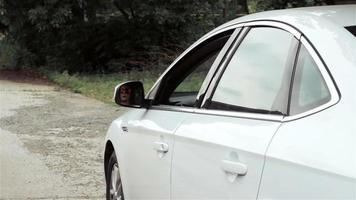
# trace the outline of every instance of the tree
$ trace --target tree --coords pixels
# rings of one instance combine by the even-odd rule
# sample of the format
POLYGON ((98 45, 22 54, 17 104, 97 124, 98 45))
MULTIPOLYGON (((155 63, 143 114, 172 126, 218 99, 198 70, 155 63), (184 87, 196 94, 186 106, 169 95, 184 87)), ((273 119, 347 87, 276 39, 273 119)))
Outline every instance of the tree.
POLYGON ((150 65, 161 57, 180 51, 207 31, 231 19, 247 14, 252 11, 256 11, 313 5, 324 4, 323 0, 271 0, 267 1, 257 0, 152 0, 0 0, 0 28, 5 33, 6 41, 16 46, 15 57, 18 66, 28 66, 33 67, 46 66, 56 70, 68 70, 72 72, 92 72, 118 70, 108 67, 113 60, 120 60, 122 67, 130 59, 150 65), (255 5, 252 10, 248 5, 255 5))

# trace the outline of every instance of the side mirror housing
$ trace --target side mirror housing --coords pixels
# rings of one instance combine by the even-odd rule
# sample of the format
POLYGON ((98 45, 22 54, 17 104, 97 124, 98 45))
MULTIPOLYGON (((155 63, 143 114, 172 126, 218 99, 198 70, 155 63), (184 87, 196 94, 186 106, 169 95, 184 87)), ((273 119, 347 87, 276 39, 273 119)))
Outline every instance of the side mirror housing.
POLYGON ((145 100, 144 97, 144 90, 142 82, 138 81, 129 81, 118 85, 115 88, 114 97, 115 103, 122 106, 129 107, 139 108, 144 107, 145 100))

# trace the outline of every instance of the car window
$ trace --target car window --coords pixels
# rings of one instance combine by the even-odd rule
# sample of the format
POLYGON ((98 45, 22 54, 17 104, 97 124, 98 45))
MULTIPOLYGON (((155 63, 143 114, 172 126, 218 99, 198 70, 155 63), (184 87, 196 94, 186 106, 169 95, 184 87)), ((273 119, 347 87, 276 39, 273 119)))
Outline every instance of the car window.
POLYGON ((201 63, 197 65, 196 69, 185 78, 178 86, 174 91, 173 94, 175 93, 186 92, 191 92, 191 91, 195 92, 199 91, 200 87, 210 68, 215 60, 217 56, 220 51, 215 51, 217 52, 214 52, 206 58, 201 63))
POLYGON ((302 45, 299 53, 296 68, 295 76, 292 90, 290 110, 290 115, 298 114, 319 106, 327 102, 331 99, 331 95, 323 78, 316 64, 311 56, 303 45, 302 45))
POLYGON ((347 26, 349 27, 345 27, 349 32, 355 36, 356 36, 356 26, 347 26))
POLYGON ((165 105, 183 106, 190 107, 194 107, 196 103, 197 97, 202 84, 215 60, 223 47, 233 32, 235 30, 229 30, 207 40, 201 45, 194 49, 188 54, 179 61, 168 73, 164 78, 161 84, 161 88, 158 93, 156 101, 156 104, 165 105))
POLYGON ((289 88, 292 68, 298 41, 292 34, 280 29, 269 27, 257 27, 251 29, 241 43, 228 64, 216 88, 209 106, 212 109, 233 110, 237 111, 252 112, 276 114, 287 113, 287 105, 289 88))
POLYGON ((171 105, 186 106, 191 107, 195 105, 196 98, 200 88, 210 68, 215 60, 217 56, 220 51, 215 51, 205 58, 201 63, 197 64, 197 66, 192 73, 189 74, 177 87, 170 96, 169 99, 169 104, 171 105))

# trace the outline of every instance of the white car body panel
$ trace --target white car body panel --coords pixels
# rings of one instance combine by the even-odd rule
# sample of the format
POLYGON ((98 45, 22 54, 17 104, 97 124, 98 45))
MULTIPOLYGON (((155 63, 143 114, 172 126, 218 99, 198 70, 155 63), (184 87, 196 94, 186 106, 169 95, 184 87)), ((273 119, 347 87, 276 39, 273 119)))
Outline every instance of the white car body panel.
POLYGON ((264 155, 268 145, 274 134, 280 125, 280 122, 261 120, 255 120, 231 117, 216 116, 204 114, 190 114, 178 129, 175 135, 174 154, 172 165, 172 199, 231 199, 242 198, 255 199, 257 195, 261 174, 263 169, 264 155), (224 160, 241 163, 247 166, 247 174, 243 176, 238 176, 230 174, 224 171, 223 166, 224 160))
POLYGON ((154 148, 154 142, 163 142, 168 144, 169 148, 173 148, 173 133, 185 116, 184 113, 174 113, 165 111, 157 110, 135 109, 125 114, 125 119, 114 121, 109 131, 109 137, 111 141, 116 141, 114 145, 120 167, 120 173, 122 177, 124 193, 126 199, 166 199, 170 198, 170 168, 173 149, 171 149, 165 154, 160 155, 154 148), (126 127, 128 132, 121 131, 121 127, 126 127))
POLYGON ((283 199, 290 198, 303 199, 307 198, 312 199, 323 199, 327 198, 346 199, 356 199, 356 158, 355 154, 356 150, 356 130, 350 130, 349 125, 354 119, 342 120, 336 116, 336 113, 342 113, 342 107, 340 103, 331 108, 307 117, 297 120, 283 123, 274 137, 272 142, 266 154, 266 161, 262 178, 259 199, 283 199))
POLYGON ((317 52, 331 76, 340 96, 336 104, 312 114, 301 118, 288 120, 289 116, 282 119, 269 121, 261 117, 254 118, 253 114, 230 116, 226 116, 207 114, 205 109, 194 112, 167 111, 151 109, 134 109, 113 122, 108 132, 106 140, 112 142, 120 165, 120 172, 122 177, 125 199, 227 199, 231 198, 274 199, 318 199, 322 198, 349 199, 356 199, 356 88, 356 38, 343 27, 356 25, 356 4, 347 6, 331 6, 274 11, 259 13, 236 19, 221 26, 208 33, 186 50, 167 70, 162 76, 172 68, 179 59, 201 42, 222 30, 247 24, 252 21, 278 21, 294 27, 301 32, 317 52), (239 176, 232 182, 233 177, 225 174, 221 167, 221 160, 231 157, 238 155, 240 161, 248 166, 248 173, 244 176, 239 176), (162 141, 168 144, 170 150, 161 158, 153 148, 153 142, 162 141), (123 132, 122 126, 127 126, 129 133, 123 132))

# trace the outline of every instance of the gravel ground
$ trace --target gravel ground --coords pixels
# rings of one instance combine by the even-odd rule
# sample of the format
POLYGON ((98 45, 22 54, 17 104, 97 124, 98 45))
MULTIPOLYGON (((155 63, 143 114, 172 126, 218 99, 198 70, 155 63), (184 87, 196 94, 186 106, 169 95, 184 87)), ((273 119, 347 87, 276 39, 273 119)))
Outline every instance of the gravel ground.
POLYGON ((104 138, 108 127, 112 120, 118 117, 125 110, 117 106, 105 104, 95 100, 53 86, 27 83, 17 83, 0 79, 0 199, 104 199, 105 193, 103 158, 104 138))

